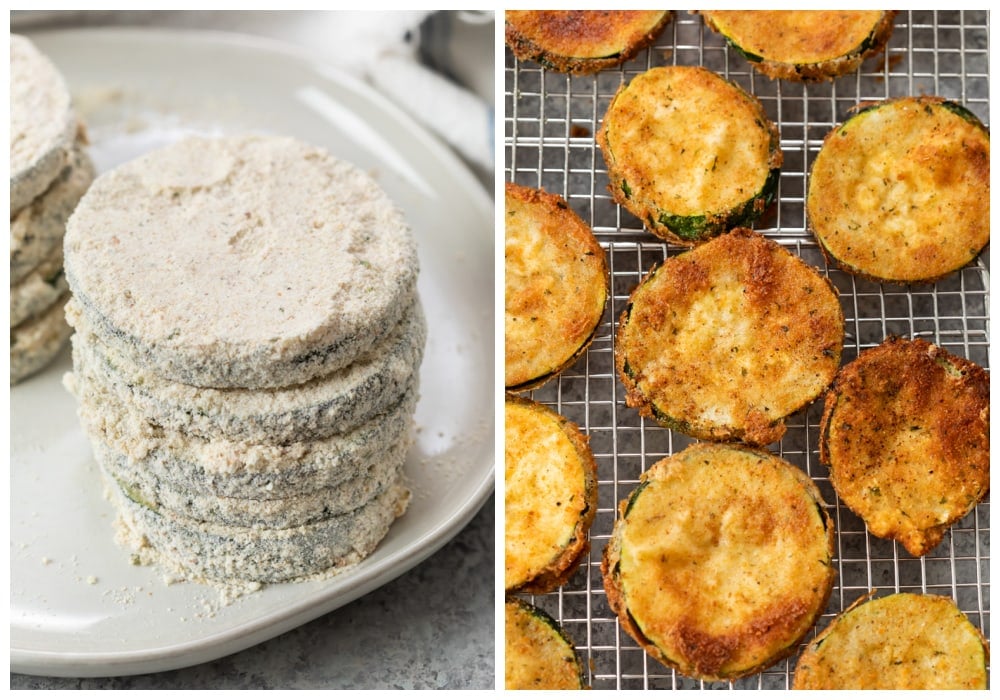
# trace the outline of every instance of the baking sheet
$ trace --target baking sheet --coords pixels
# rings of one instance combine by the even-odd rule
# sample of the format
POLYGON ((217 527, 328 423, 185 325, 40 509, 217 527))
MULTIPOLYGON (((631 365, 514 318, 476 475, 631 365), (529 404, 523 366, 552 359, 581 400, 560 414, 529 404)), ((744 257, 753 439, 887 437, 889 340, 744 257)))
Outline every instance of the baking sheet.
POLYGON ((271 586, 228 603, 211 587, 189 583, 168 585, 154 568, 131 566, 128 553, 113 543, 113 509, 103 497, 97 469, 75 415, 75 400, 61 385, 61 376, 71 367, 67 350, 51 368, 11 389, 11 537, 10 542, 11 622, 11 671, 50 676, 103 676, 154 672, 195 664, 244 649, 346 604, 410 569, 449 541, 481 507, 493 489, 493 216, 491 198, 454 154, 369 87, 279 43, 219 33, 163 30, 95 29, 30 34, 63 73, 88 124, 92 154, 100 172, 188 133, 225 133, 248 130, 289 135, 317 144, 369 171, 405 213, 417 238, 421 267, 419 288, 429 327, 416 419, 418 433, 405 467, 414 497, 408 510, 370 557, 339 576, 324 580, 271 586))
MULTIPOLYGON (((654 45, 621 67, 592 76, 566 76, 517 59, 505 52, 505 179, 562 195, 591 227, 607 252, 612 279, 612 297, 591 349, 557 379, 526 395, 556 409, 586 431, 599 468, 599 508, 592 530, 591 555, 569 583, 553 593, 529 598, 559 621, 576 644, 594 689, 679 688, 788 689, 798 653, 757 675, 726 683, 703 683, 677 674, 648 657, 619 625, 606 601, 599 564, 612 529, 618 504, 637 486, 640 473, 660 459, 684 448, 690 440, 642 418, 624 403, 624 390, 614 371, 613 336, 630 292, 652 265, 680 251, 645 232, 638 220, 611 200, 604 161, 593 139, 618 85, 655 65, 705 65, 757 96, 779 129, 784 157, 777 204, 754 228, 793 251, 829 277, 838 290, 847 319, 843 364, 891 334, 922 337, 989 369, 989 248, 972 264, 934 285, 884 285, 863 281, 828 264, 805 226, 804 200, 808 170, 825 136, 858 102, 905 95, 934 94, 960 101, 989 126, 988 11, 901 11, 885 54, 867 60, 859 70, 829 83, 806 85, 772 80, 755 73, 744 58, 688 11, 678 11, 654 45)), ((817 436, 822 401, 789 418, 787 435, 770 449, 811 475, 829 505, 836 529, 836 583, 827 609, 806 641, 866 592, 917 591, 950 596, 988 638, 990 633, 989 496, 951 529, 940 546, 923 558, 913 558, 900 545, 868 535, 863 522, 841 505, 818 458, 817 436)))

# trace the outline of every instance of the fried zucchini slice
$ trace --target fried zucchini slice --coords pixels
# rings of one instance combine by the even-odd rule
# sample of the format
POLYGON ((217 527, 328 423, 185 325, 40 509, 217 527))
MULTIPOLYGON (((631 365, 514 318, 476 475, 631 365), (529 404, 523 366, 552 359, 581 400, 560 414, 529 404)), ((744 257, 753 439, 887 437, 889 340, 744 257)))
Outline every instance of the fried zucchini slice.
POLYGON ((825 608, 834 581, 832 521, 824 510, 818 489, 804 472, 764 450, 735 445, 697 443, 656 463, 642 476, 640 484, 623 503, 602 561, 605 592, 623 627, 652 657, 684 675, 703 680, 727 680, 752 674, 791 654, 825 608))
POLYGON ((950 525, 965 516, 985 495, 989 488, 989 375, 983 368, 924 340, 890 337, 877 347, 866 350, 839 371, 827 395, 820 425, 820 460, 829 466, 831 482, 843 504, 864 520, 872 535, 899 541, 912 556, 923 556, 939 544, 950 525))
POLYGON ((622 85, 611 101, 597 136, 610 179, 610 189, 613 199, 644 222, 649 231, 673 243, 691 246, 736 226, 749 224, 761 216, 775 196, 783 157, 777 127, 767 117, 759 101, 739 87, 706 68, 690 66, 663 66, 650 69, 622 85))
POLYGON ((597 467, 586 437, 576 425, 547 406, 508 394, 505 404, 505 588, 506 592, 546 593, 565 583, 589 553, 589 531, 597 511, 597 467))
POLYGON ((904 690, 987 689, 988 644, 982 634, 961 611, 951 598, 926 594, 898 593, 880 598, 862 597, 840 615, 806 647, 798 662, 794 676, 793 689, 888 689, 904 690))
POLYGON ((809 226, 827 255, 848 272, 878 281, 906 283, 930 282, 941 278, 971 262, 990 240, 990 147, 988 131, 973 114, 956 103, 937 97, 906 97, 867 105, 834 129, 826 137, 814 161, 808 182, 807 211, 809 226))
POLYGON ((507 597, 505 603, 505 689, 510 690, 572 690, 587 689, 584 669, 571 640, 552 617, 538 607, 515 597, 507 597))
POLYGON ((668 259, 652 269, 632 293, 620 318, 615 349, 616 367, 626 390, 626 404, 666 427, 705 440, 737 440, 761 446, 780 439, 785 431, 784 418, 812 402, 826 389, 839 367, 844 335, 844 318, 835 288, 817 270, 775 243, 748 229, 735 229, 699 247, 668 259))
POLYGON ((865 59, 883 50, 893 31, 893 20, 898 11, 790 10, 713 11, 700 11, 707 26, 722 36, 760 72, 773 79, 808 82, 829 80, 857 69, 865 59))
POLYGON ((573 10, 513 11, 505 11, 505 42, 519 60, 534 61, 549 69, 570 74, 590 74, 622 64, 653 42, 672 17, 672 11, 637 11, 609 10, 595 11, 573 10))
POLYGON ((508 390, 521 391, 540 386, 577 360, 591 343, 601 321, 609 294, 609 275, 605 253, 589 228, 561 196, 507 182, 505 194, 505 381, 508 390))

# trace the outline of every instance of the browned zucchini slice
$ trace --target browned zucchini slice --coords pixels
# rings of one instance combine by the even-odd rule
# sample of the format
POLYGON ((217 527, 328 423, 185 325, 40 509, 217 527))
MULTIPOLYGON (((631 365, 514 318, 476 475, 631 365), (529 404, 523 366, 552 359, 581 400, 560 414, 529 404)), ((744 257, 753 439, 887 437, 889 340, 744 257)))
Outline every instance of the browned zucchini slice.
POLYGON ((806 647, 797 664, 793 685, 794 689, 835 689, 935 690, 987 689, 988 645, 982 634, 949 597, 910 593, 899 593, 879 598, 862 597, 841 614, 806 647))
POLYGON ((805 82, 828 80, 857 69, 865 59, 883 50, 893 31, 893 22, 897 11, 870 10, 866 11, 824 10, 777 10, 719 11, 700 11, 708 27, 720 34, 761 73, 771 78, 805 82))
POLYGON ((617 202, 643 221, 650 232, 671 242, 689 247, 738 225, 747 225, 761 216, 776 194, 782 158, 777 127, 767 117, 760 102, 737 85, 704 68, 689 66, 659 66, 639 75, 619 89, 608 108, 597 137, 607 167, 611 194, 617 202))
POLYGON ((818 489, 804 472, 764 450, 734 445, 698 443, 651 466, 628 500, 624 500, 602 563, 605 591, 623 627, 653 658, 687 676, 704 680, 725 680, 753 674, 792 653, 824 609, 833 585, 833 525, 822 504, 818 489))
POLYGON ((781 246, 748 229, 736 229, 696 248, 669 258, 650 272, 634 290, 620 319, 615 350, 617 370, 626 389, 626 403, 666 427, 706 440, 737 440, 760 446, 777 440, 785 433, 784 418, 810 403, 826 389, 839 367, 844 334, 844 316, 835 290, 825 277, 781 246))
POLYGON ((505 602, 505 689, 510 690, 578 690, 587 688, 583 666, 570 639, 554 619, 541 609, 525 601, 508 596, 505 602))
POLYGON ((829 133, 813 163, 808 183, 807 208, 809 225, 828 256, 849 272, 879 281, 907 283, 935 281, 971 262, 990 240, 990 136, 981 122, 969 111, 957 104, 937 97, 908 97, 867 105, 829 133))
POLYGON ((672 17, 672 12, 660 10, 648 11, 608 10, 596 11, 570 10, 516 11, 508 10, 505 14, 505 41, 518 60, 534 61, 549 69, 572 74, 588 74, 616 66, 633 57, 641 49, 652 43, 672 17))
POLYGON ((508 394, 505 404, 505 589, 509 592, 546 593, 565 583, 589 553, 589 531, 597 511, 597 467, 586 438, 576 425, 547 406, 508 394))
POLYGON ((922 339, 892 338, 864 352, 840 370, 826 397, 820 428, 820 459, 829 466, 831 482, 842 502, 864 520, 872 535, 898 540, 914 556, 923 556, 939 544, 950 525, 965 516, 989 490, 989 376, 984 369, 922 339))
POLYGON ((507 182, 505 196, 505 378, 507 390, 521 391, 537 387, 576 361, 591 343, 602 318, 609 292, 609 276, 605 253, 589 228, 560 196, 507 182))

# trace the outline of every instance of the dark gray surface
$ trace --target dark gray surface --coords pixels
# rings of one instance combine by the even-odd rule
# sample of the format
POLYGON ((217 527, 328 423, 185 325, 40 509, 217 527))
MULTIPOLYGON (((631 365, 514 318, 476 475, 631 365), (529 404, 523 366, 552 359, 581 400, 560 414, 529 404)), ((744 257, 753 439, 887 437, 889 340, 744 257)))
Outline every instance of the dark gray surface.
POLYGON ((11 689, 487 689, 494 687, 494 500, 492 495, 466 528, 439 551, 413 569, 366 596, 290 632, 239 653, 215 661, 169 672, 112 678, 60 678, 11 674, 11 689))

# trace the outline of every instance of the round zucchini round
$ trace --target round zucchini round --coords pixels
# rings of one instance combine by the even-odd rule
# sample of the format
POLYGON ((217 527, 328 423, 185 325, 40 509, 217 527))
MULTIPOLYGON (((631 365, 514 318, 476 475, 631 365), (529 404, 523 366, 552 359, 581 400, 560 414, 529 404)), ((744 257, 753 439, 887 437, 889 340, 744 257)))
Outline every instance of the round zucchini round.
POLYGON ((505 604, 505 689, 510 690, 574 690, 587 689, 583 666, 570 639, 554 619, 540 608, 518 598, 507 597, 505 604))
POLYGON ((508 10, 505 14, 505 39, 513 54, 520 60, 534 61, 549 69, 570 74, 592 74, 625 62, 653 41, 672 18, 672 11, 657 10, 653 11, 606 10, 598 11, 570 10, 516 11, 508 10))
POLYGON ((589 531, 597 511, 597 468, 586 437, 576 425, 547 406, 508 394, 505 404, 505 588, 507 592, 543 593, 551 591, 565 583, 590 553, 589 531))
POLYGON ((864 352, 840 370, 826 397, 820 428, 820 459, 830 467, 830 480, 843 504, 864 520, 872 535, 898 540, 912 556, 924 556, 940 543, 949 526, 966 515, 989 490, 989 375, 983 368, 921 339, 892 338, 864 352))
POLYGON ((541 385, 575 362, 591 343, 601 321, 609 294, 609 274, 604 251, 590 229, 560 196, 508 182, 505 193, 505 380, 508 391, 524 391, 541 385))
POLYGON ((617 370, 626 390, 626 403, 666 427, 705 440, 737 440, 761 446, 780 439, 785 432, 784 419, 813 401, 826 389, 839 367, 844 335, 843 314, 836 291, 825 277, 781 246, 748 229, 736 229, 696 248, 669 258, 649 272, 632 293, 620 319, 615 350, 617 370))
POLYGON ((826 137, 812 165, 807 191, 807 214, 810 227, 826 254, 845 270, 877 281, 908 283, 935 281, 973 261, 990 239, 990 136, 981 122, 963 106, 938 97, 907 97, 867 105, 834 129, 826 137))
POLYGON ((707 26, 724 37, 729 44, 749 61, 754 68, 770 78, 804 82, 829 80, 857 69, 865 59, 882 51, 891 35, 896 11, 877 10, 859 11, 831 10, 777 10, 723 11, 700 11, 707 26))
POLYGON ((650 232, 671 242, 689 247, 739 225, 748 225, 761 216, 776 195, 782 158, 777 127, 768 119, 760 102, 741 88, 706 68, 687 66, 663 66, 650 69, 620 88, 612 100, 597 136, 608 171, 611 193, 615 201, 643 221, 650 232))
POLYGON ((880 598, 862 597, 835 619, 826 629, 807 645, 796 666, 793 688, 807 690, 831 689, 888 690, 938 690, 987 689, 988 644, 982 634, 949 597, 910 593, 898 593, 880 598))
POLYGON ((606 594, 624 629, 655 659, 686 676, 708 681, 738 678, 755 673, 792 654, 824 609, 833 585, 833 523, 822 507, 820 492, 804 472, 766 451, 737 445, 697 443, 655 464, 643 476, 639 485, 622 505, 601 565, 606 594))

